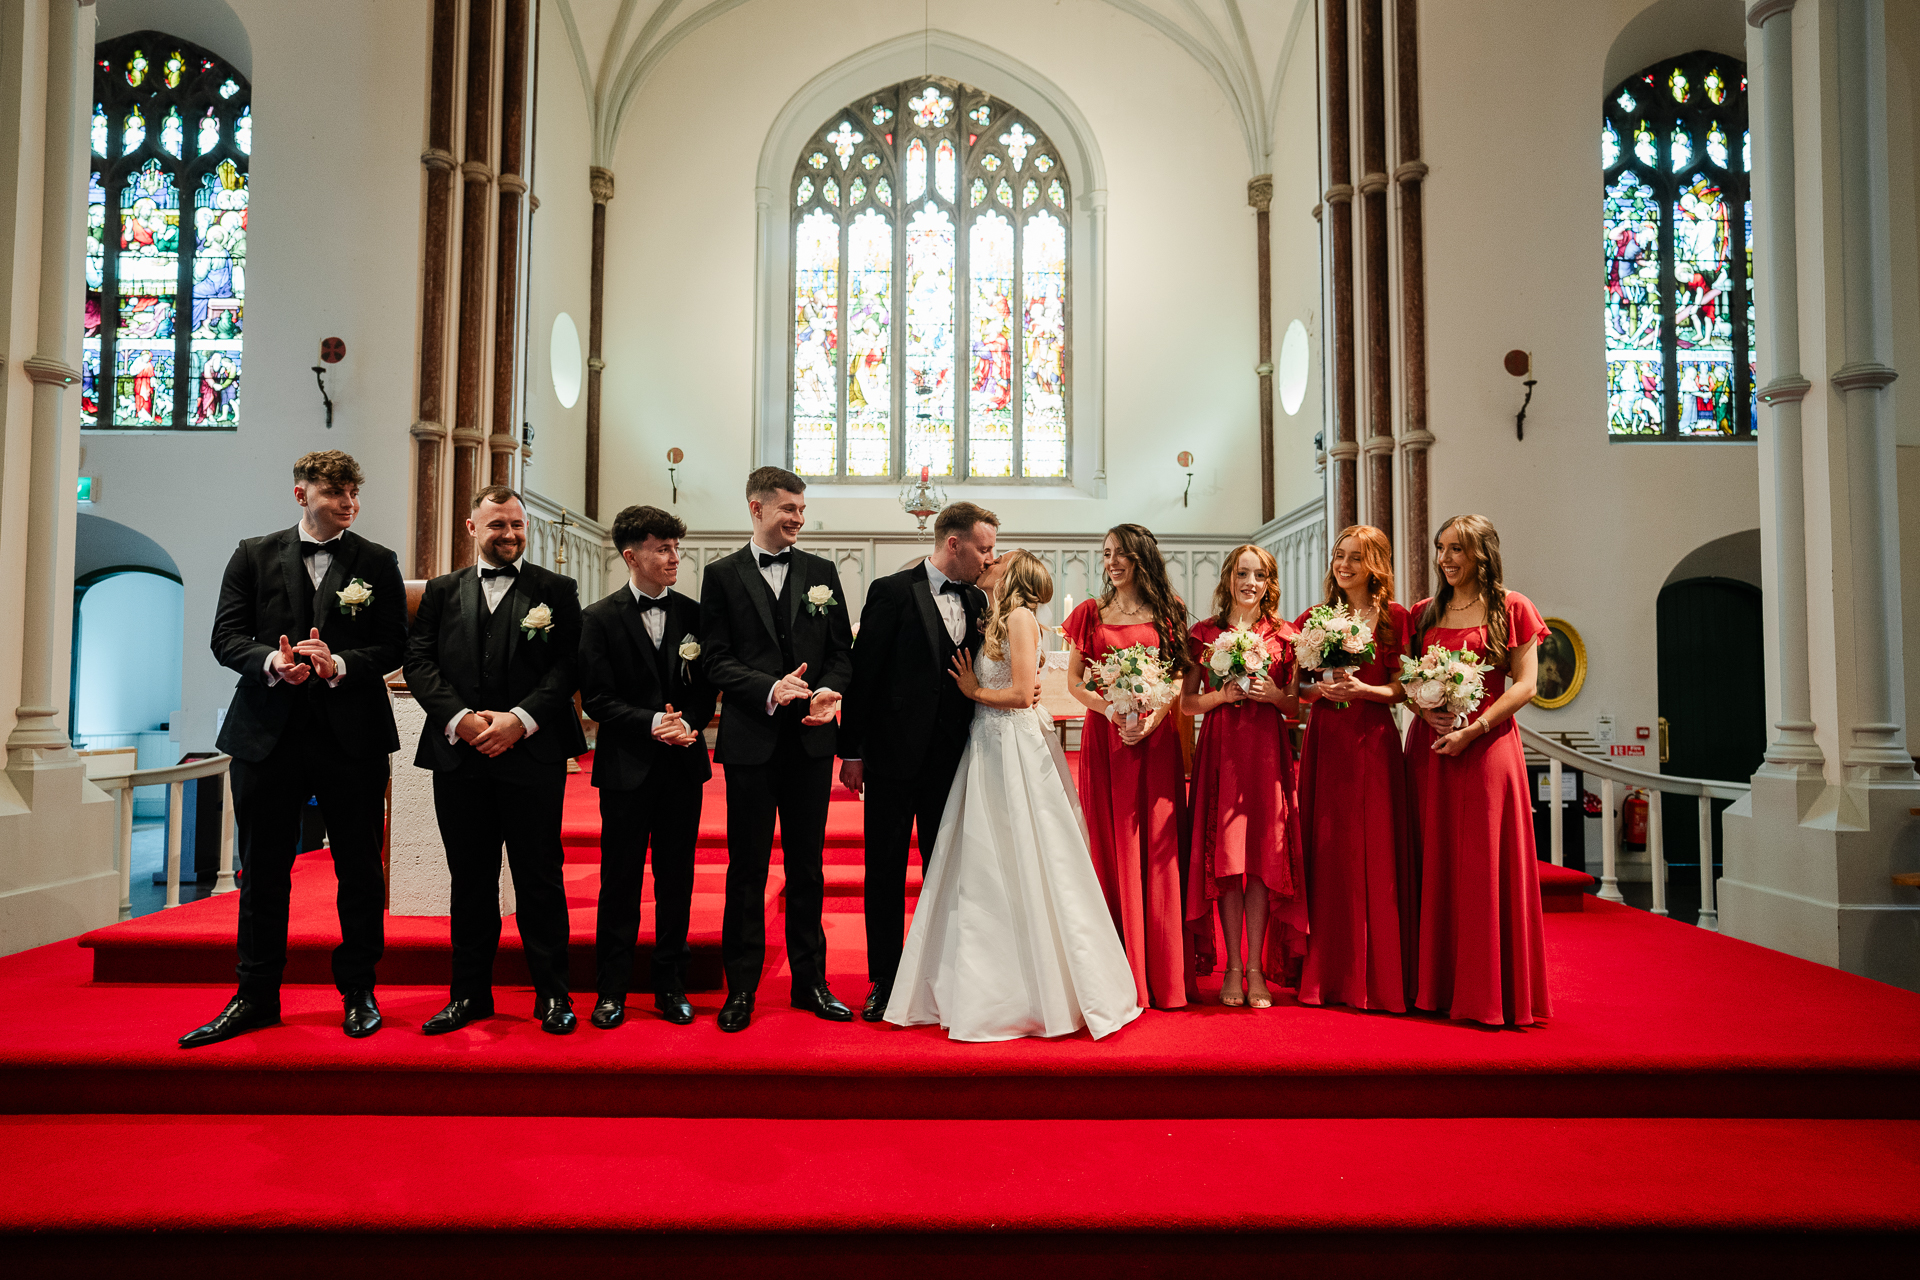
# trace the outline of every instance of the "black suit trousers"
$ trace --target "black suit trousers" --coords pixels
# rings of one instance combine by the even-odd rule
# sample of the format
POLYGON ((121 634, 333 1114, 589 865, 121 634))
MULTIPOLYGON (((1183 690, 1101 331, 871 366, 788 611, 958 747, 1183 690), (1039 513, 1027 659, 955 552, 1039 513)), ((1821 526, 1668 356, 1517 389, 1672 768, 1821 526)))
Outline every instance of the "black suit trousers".
POLYGON ((343 755, 327 736, 290 725, 272 752, 258 763, 235 758, 230 768, 241 872, 238 930, 238 995, 266 1007, 277 1008, 287 954, 291 867, 299 851, 302 812, 310 798, 317 798, 325 819, 337 881, 337 907, 343 941, 332 952, 332 973, 340 991, 375 987, 375 968, 383 953, 385 886, 381 860, 389 763, 387 755, 343 755))
POLYGON ((825 980, 825 940, 822 922, 823 877, 822 854, 832 776, 833 756, 809 757, 801 746, 798 732, 783 731, 771 758, 761 765, 725 764, 724 770, 728 812, 728 858, 722 950, 729 992, 755 991, 765 964, 765 889, 776 817, 780 829, 785 877, 785 934, 793 988, 797 993, 825 980))
POLYGON ((598 796, 601 816, 601 879, 596 932, 597 993, 623 1000, 629 991, 641 911, 643 872, 651 842, 656 903, 655 936, 650 985, 654 991, 684 989, 690 952, 687 940, 702 800, 702 783, 675 770, 656 767, 640 787, 631 789, 601 788, 598 796))
POLYGON ((531 981, 538 997, 566 997, 569 925, 564 886, 561 829, 566 777, 564 760, 549 764, 525 761, 510 773, 484 760, 434 774, 435 809, 451 875, 452 999, 490 1000, 494 962, 501 932, 498 887, 503 841, 516 897, 516 920, 531 981))
POLYGON ((917 826, 923 872, 930 864, 944 810, 968 738, 963 734, 955 742, 930 742, 921 770, 907 778, 894 778, 865 774, 864 834, 865 842, 864 914, 870 982, 892 984, 902 955, 906 923, 905 898, 910 840, 917 826))

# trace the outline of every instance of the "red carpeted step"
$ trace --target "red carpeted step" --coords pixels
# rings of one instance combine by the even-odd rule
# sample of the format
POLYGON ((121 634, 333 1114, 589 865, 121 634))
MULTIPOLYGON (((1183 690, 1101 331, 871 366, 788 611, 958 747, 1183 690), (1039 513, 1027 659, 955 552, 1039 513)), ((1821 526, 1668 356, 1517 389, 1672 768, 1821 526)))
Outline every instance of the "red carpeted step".
POLYGON ((1585 898, 1598 882, 1594 877, 1582 871, 1541 861, 1538 870, 1540 892, 1544 912, 1573 912, 1583 910, 1585 898))
POLYGON ((312 1274, 321 1257, 363 1268, 411 1238, 431 1237, 434 1263, 470 1274, 531 1274, 505 1264, 542 1241, 541 1261, 579 1257, 565 1242, 625 1235, 626 1253, 689 1259, 715 1249, 733 1276, 755 1266, 801 1275, 977 1275, 988 1256, 1030 1264, 1037 1253, 1071 1274, 1097 1263, 1133 1274, 1192 1274, 1228 1257, 1270 1274, 1276 1259, 1341 1241, 1374 1251, 1373 1263, 1328 1274, 1429 1274, 1440 1259, 1479 1260, 1471 1275, 1617 1275, 1622 1261, 1643 1252, 1665 1275, 1698 1235, 1712 1238, 1709 1269, 1778 1275, 1783 1258, 1834 1275, 1836 1263, 1909 1267, 1920 1222, 1920 1123, 1875 1121, 1556 1119, 845 1121, 740 1119, 75 1115, 0 1119, 0 1236, 15 1265, 52 1258, 69 1267, 136 1249, 142 1264, 275 1253, 275 1274, 312 1274))

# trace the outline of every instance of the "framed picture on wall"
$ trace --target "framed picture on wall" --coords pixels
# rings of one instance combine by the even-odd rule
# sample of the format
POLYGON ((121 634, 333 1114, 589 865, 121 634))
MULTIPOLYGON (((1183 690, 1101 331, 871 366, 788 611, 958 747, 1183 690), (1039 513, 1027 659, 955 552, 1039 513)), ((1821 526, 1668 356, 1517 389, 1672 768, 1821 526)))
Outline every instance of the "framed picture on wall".
POLYGON ((1531 700, 1533 705, 1546 709, 1560 708, 1571 702, 1583 684, 1587 662, 1584 644, 1577 630, 1564 619, 1550 617, 1543 619, 1550 632, 1539 646, 1537 692, 1531 700))

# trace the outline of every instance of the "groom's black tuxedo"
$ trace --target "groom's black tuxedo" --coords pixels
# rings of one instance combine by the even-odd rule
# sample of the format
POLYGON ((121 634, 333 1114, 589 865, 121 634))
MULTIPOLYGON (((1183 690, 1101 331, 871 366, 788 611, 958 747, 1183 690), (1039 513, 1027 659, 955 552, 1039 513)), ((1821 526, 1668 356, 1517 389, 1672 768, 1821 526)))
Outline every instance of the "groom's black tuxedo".
POLYGON ((302 811, 311 797, 319 799, 337 877, 342 942, 332 955, 333 977, 342 991, 371 989, 383 945, 384 882, 381 866, 389 756, 399 744, 384 679, 400 662, 406 635, 405 589, 394 552, 348 530, 325 549, 331 561, 316 588, 297 527, 240 542, 223 576, 211 640, 215 659, 240 675, 216 745, 234 758, 231 780, 241 867, 238 939, 240 995, 267 1009, 277 1008, 286 955, 291 865, 298 852, 302 811), (284 635, 293 644, 307 639, 315 626, 345 669, 333 686, 313 674, 302 684, 270 681, 266 664, 284 635), (338 593, 357 579, 371 587, 371 600, 351 613, 339 606, 338 593))
POLYGON ((901 956, 905 918, 905 884, 910 838, 917 823, 923 868, 931 854, 948 794, 966 745, 975 704, 961 693, 950 672, 956 652, 976 649, 986 597, 976 586, 960 585, 965 622, 957 644, 936 603, 925 562, 875 581, 867 593, 839 737, 839 755, 863 761, 865 780, 865 917, 870 980, 890 987, 901 956))
POLYGON ((684 989, 689 952, 687 938, 703 788, 713 769, 703 739, 677 748, 653 738, 653 721, 671 705, 695 734, 703 731, 714 715, 716 694, 704 673, 704 657, 682 658, 681 647, 689 639, 699 644, 699 606, 685 595, 669 590, 660 609, 661 641, 655 644, 635 592, 626 584, 582 611, 579 669, 583 706, 599 726, 591 772, 601 811, 601 880, 596 933, 597 994, 623 1000, 628 993, 640 914, 643 870, 651 841, 656 895, 656 941, 651 970, 654 991, 684 989))
POLYGON ((533 984, 539 997, 566 997, 568 919, 563 883, 561 829, 567 759, 585 751, 584 735, 573 703, 580 624, 577 583, 523 559, 503 597, 489 610, 478 565, 432 579, 425 588, 406 647, 406 684, 428 717, 414 762, 433 771, 436 814, 451 873, 452 998, 490 1003, 493 965, 500 932, 497 887, 503 840, 516 893, 516 918, 533 984), (508 712, 523 709, 538 727, 499 756, 488 758, 467 742, 448 743, 447 726, 462 710, 508 712), (551 628, 529 634, 523 622, 542 604, 550 611, 551 628))
POLYGON ((805 662, 809 688, 845 692, 852 674, 850 621, 836 570, 828 560, 791 547, 784 582, 778 593, 770 586, 752 544, 706 568, 702 581, 701 626, 707 677, 724 696, 715 759, 724 768, 728 811, 728 867, 722 955, 730 992, 755 991, 765 960, 764 890, 776 815, 779 819, 786 881, 786 938, 795 994, 825 981, 825 941, 821 918, 823 890, 822 855, 836 737, 835 725, 804 726, 807 702, 800 699, 768 715, 765 704, 776 681, 805 662), (810 605, 809 591, 824 585, 832 603, 810 605))

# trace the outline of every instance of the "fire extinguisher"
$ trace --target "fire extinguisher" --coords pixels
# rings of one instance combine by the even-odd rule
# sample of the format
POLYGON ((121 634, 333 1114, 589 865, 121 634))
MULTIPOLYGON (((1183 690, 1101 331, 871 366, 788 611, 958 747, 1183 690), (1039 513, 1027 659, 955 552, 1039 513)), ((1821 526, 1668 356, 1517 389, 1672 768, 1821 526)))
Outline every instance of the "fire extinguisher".
POLYGON ((1640 850, 1646 848, 1648 828, 1649 801, 1644 790, 1636 789, 1630 792, 1623 806, 1624 844, 1627 849, 1640 850))

